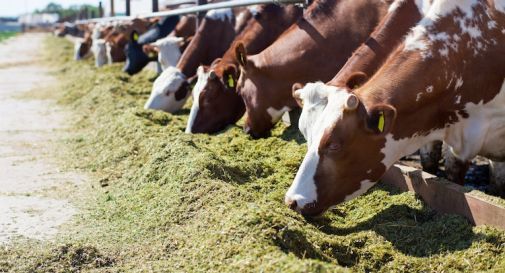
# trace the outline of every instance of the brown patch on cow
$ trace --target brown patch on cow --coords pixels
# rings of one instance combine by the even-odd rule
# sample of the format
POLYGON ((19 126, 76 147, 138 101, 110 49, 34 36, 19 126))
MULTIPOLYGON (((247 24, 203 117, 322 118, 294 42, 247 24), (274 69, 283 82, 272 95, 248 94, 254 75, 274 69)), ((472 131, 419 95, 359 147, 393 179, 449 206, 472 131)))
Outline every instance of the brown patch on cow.
POLYGON ((349 77, 346 81, 346 87, 347 87, 352 90, 357 88, 365 83, 368 79, 368 75, 362 72, 356 72, 349 76, 349 77))
MULTIPOLYGON (((353 54, 342 68, 328 84, 338 87, 347 87, 354 89, 355 83, 348 84, 349 79, 356 73, 362 73, 369 76, 373 75, 391 53, 401 42, 410 29, 420 20, 422 16, 414 0, 407 0, 399 3, 398 7, 393 12, 389 12, 380 22, 365 43, 360 46, 353 54)), ((360 79, 358 87, 365 83, 367 79, 360 79)))
POLYGON ((136 31, 139 35, 147 31, 150 24, 151 23, 147 20, 135 18, 130 22, 118 25, 104 38, 109 45, 111 50, 110 53, 112 62, 122 62, 126 60, 126 56, 124 50, 125 47, 132 36, 132 32, 136 31))
POLYGON ((247 61, 255 65, 245 65, 241 76, 239 92, 245 101, 247 109, 247 117, 245 126, 258 136, 264 134, 273 128, 272 117, 266 112, 270 107, 278 110, 287 107, 292 109, 299 106, 292 96, 292 85, 296 82, 328 81, 344 64, 358 46, 365 41, 379 21, 387 12, 388 4, 383 1, 377 0, 368 1, 362 0, 324 0, 313 2, 304 16, 282 34, 280 38, 258 55, 248 56, 247 61))
POLYGON ((215 20, 208 18, 204 18, 197 31, 196 34, 184 51, 176 67, 187 77, 193 77, 197 71, 199 65, 209 65, 217 58, 221 57, 228 48, 235 37, 234 25, 227 20, 223 21, 219 20, 215 20))
POLYGON ((248 21, 248 23, 244 30, 236 38, 233 44, 221 58, 212 63, 211 68, 216 74, 216 79, 209 82, 203 89, 200 95, 200 107, 192 129, 193 132, 212 133, 222 130, 228 125, 233 124, 241 118, 245 111, 243 100, 237 93, 237 89, 240 73, 239 68, 240 62, 237 56, 236 51, 237 45, 242 44, 244 53, 241 59, 246 63, 247 52, 255 54, 266 48, 271 43, 298 18, 302 15, 302 10, 294 5, 279 6, 274 4, 268 4, 260 7, 256 16, 248 21), (230 75, 234 82, 234 87, 230 86, 228 83, 230 75))
POLYGON ((178 102, 179 101, 186 98, 189 92, 190 92, 190 88, 189 84, 185 81, 186 82, 183 82, 181 86, 175 93, 175 98, 178 102))

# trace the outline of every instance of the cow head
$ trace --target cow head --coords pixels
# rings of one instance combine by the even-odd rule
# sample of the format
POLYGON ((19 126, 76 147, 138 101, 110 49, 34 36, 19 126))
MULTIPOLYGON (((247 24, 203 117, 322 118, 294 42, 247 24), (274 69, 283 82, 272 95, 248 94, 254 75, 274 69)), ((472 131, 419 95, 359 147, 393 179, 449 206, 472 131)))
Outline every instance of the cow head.
POLYGON ((256 56, 248 56, 243 43, 238 43, 235 49, 236 61, 239 63, 241 71, 237 86, 237 89, 243 100, 246 107, 246 118, 243 130, 254 138, 259 138, 268 136, 272 128, 281 118, 284 113, 296 107, 296 103, 288 91, 286 95, 282 92, 276 92, 280 88, 279 83, 285 88, 290 88, 289 83, 282 81, 272 82, 270 74, 274 71, 264 72, 269 69, 257 66, 257 61, 256 56), (290 101, 290 105, 281 105, 283 101, 290 101))
POLYGON ((363 193, 379 179, 386 170, 386 165, 382 162, 385 156, 382 150, 385 146, 386 136, 393 128, 396 117, 396 110, 393 106, 384 104, 376 105, 365 105, 355 94, 343 89, 318 83, 306 85, 303 89, 295 90, 295 94, 303 103, 303 109, 300 121, 300 127, 308 141, 308 151, 297 173, 293 183, 286 194, 285 201, 289 207, 307 216, 319 215, 332 206, 363 193))
POLYGON ((173 113, 182 108, 188 97, 189 93, 189 83, 188 83, 185 75, 178 69, 174 67, 169 67, 161 73, 159 77, 155 80, 150 97, 143 108, 150 109, 161 110, 166 112, 173 113))
POLYGON ((124 49, 124 47, 126 43, 126 39, 123 34, 112 34, 111 37, 106 38, 106 44, 107 56, 109 56, 109 62, 112 63, 122 62, 126 59, 124 49))
POLYGON ((150 57, 143 52, 142 45, 138 44, 139 35, 136 31, 132 31, 130 39, 125 48, 126 62, 123 71, 129 74, 129 75, 133 75, 141 71, 150 61, 154 60, 154 57, 150 57))
MULTIPOLYGON (((167 17, 155 24, 147 31, 140 35, 134 30, 125 49, 126 60, 126 64, 123 70, 131 75, 138 73, 151 61, 155 61, 156 59, 155 55, 148 56, 142 49, 142 46, 156 41, 168 35, 175 27, 179 21, 179 16, 170 16, 172 17, 167 17)), ((173 65, 177 64, 173 57, 169 60, 173 65)), ((166 65, 164 68, 168 67, 170 65, 166 65)))
POLYGON ((238 121, 245 111, 245 107, 242 98, 237 94, 236 89, 238 74, 238 68, 233 64, 229 64, 222 63, 221 59, 217 59, 210 67, 206 67, 200 66, 198 70, 198 80, 193 90, 193 103, 187 125, 186 129, 186 133, 215 133, 225 128, 225 127, 238 121))
POLYGON ((77 38, 74 44, 74 59, 77 60, 81 60, 85 58, 88 54, 90 50, 91 46, 91 43, 84 39, 80 38, 78 40, 77 38))
POLYGON ((166 38, 160 39, 155 42, 150 44, 153 48, 154 51, 158 53, 158 60, 163 70, 171 66, 176 66, 181 56, 181 48, 184 42, 184 38, 180 37, 168 36, 166 38))

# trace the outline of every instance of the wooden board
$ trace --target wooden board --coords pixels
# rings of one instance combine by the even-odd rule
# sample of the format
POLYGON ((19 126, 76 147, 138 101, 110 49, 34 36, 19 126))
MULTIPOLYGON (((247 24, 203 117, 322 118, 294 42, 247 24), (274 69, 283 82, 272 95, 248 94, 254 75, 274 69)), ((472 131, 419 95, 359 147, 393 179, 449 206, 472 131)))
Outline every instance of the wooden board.
POLYGON ((465 192, 462 186, 456 184, 414 168, 397 164, 390 168, 386 174, 381 179, 384 183, 395 186, 404 191, 411 191, 415 192, 431 207, 439 212, 457 214, 464 216, 474 225, 486 225, 505 229, 505 207, 494 203, 481 197, 475 196, 465 192))

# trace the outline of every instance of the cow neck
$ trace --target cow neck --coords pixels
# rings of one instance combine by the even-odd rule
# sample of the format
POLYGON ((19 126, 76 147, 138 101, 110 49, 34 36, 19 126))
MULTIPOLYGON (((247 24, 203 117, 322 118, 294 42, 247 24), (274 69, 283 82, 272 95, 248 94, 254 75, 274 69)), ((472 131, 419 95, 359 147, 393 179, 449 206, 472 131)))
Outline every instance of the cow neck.
POLYGON ((302 18, 301 18, 277 39, 274 43, 257 55, 252 56, 256 66, 267 72, 274 73, 278 79, 291 79, 303 82, 318 80, 328 81, 345 62, 351 54, 369 35, 386 12, 388 6, 383 1, 377 0, 370 1, 366 0, 321 0, 313 2, 302 18), (354 17, 358 14, 363 16, 358 20, 354 17), (316 64, 307 69, 309 64, 316 64))
POLYGON ((196 16, 192 15, 186 15, 188 16, 183 16, 180 21, 177 25, 176 27, 173 31, 173 36, 187 38, 194 35, 195 34, 196 16))
POLYGON ((461 31, 457 17, 462 12, 456 11, 441 18, 428 28, 423 40, 428 45, 426 49, 405 50, 408 44, 404 41, 369 82, 355 92, 369 110, 373 105, 384 104, 389 104, 395 107, 397 111, 397 116, 393 130, 392 135, 395 140, 417 136, 428 135, 438 129, 443 129, 469 116, 465 108, 468 103, 475 104, 485 104, 492 100, 499 92, 505 78, 505 36, 502 32, 502 27, 489 28, 489 22, 495 21, 499 27, 505 25, 505 15, 500 13, 498 18, 485 19, 488 14, 494 14, 479 5, 474 10, 473 18, 479 18, 479 24, 480 38, 472 38, 469 33, 461 31), (449 39, 439 39, 443 35, 449 39), (477 44, 482 47, 479 51, 477 44), (457 50, 452 49, 452 44, 457 50))
POLYGON ((201 65, 210 65, 213 60, 221 56, 229 46, 234 37, 234 26, 226 20, 224 21, 205 18, 199 28, 197 33, 183 53, 176 67, 187 77, 192 77, 196 74, 197 68, 201 65))
POLYGON ((389 11, 387 15, 383 18, 377 27, 367 40, 354 52, 352 56, 332 80, 327 84, 339 87, 345 86, 350 76, 356 72, 362 72, 369 76, 373 75, 380 66, 389 55, 398 45, 402 40, 410 28, 421 19, 421 12, 415 2, 415 0, 398 1, 398 6, 393 10, 389 11))
MULTIPOLYGON (((302 10, 294 5, 290 5, 282 7, 274 4, 266 5, 258 12, 259 16, 254 17, 249 20, 247 25, 244 29, 235 39, 235 41, 240 41, 245 47, 249 55, 250 54, 256 54, 267 47, 277 39, 279 35, 283 32, 301 16, 302 10)), ((233 44, 226 52, 223 56, 221 63, 226 64, 232 64, 238 66, 235 55, 235 47, 233 44)))

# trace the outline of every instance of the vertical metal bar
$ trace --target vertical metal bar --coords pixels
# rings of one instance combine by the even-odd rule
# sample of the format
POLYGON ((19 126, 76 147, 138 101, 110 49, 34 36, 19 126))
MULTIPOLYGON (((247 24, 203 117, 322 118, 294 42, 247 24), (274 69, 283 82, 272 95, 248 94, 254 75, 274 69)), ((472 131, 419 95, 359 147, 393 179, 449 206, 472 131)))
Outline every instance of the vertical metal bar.
POLYGON ((104 16, 102 1, 99 1, 98 10, 98 17, 101 18, 104 16))
POLYGON ((152 0, 152 11, 154 12, 158 12, 159 10, 158 0, 152 0))
POLYGON ((126 16, 130 16, 131 15, 131 11, 130 0, 125 0, 126 8, 126 16))
MULTIPOLYGON (((205 17, 206 12, 199 12, 197 13, 196 24, 196 31, 194 32, 198 31, 198 28, 201 20, 203 20, 204 15, 205 17)), ((196 0, 196 6, 203 5, 207 4, 207 0, 196 0)))
POLYGON ((110 0, 110 15, 111 17, 115 16, 114 5, 114 0, 110 0))

